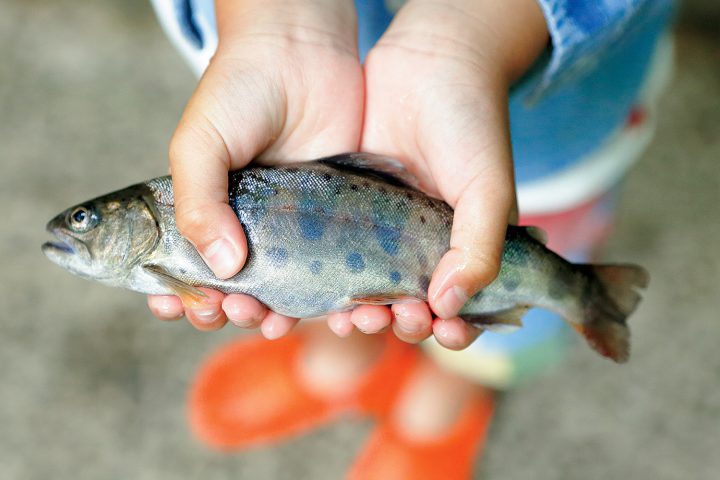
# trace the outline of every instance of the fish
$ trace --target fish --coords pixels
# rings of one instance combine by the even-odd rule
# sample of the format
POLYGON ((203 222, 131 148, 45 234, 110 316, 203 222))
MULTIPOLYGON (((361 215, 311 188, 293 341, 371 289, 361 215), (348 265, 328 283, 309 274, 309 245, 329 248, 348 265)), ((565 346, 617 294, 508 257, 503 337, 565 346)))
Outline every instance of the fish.
MULTIPOLYGON (((217 279, 194 248, 177 230, 171 176, 158 177, 81 203, 60 213, 47 224, 47 229, 55 238, 41 246, 48 259, 80 277, 146 294, 178 295, 186 305, 202 303, 206 295, 196 287, 208 287, 222 292, 250 294, 276 312, 296 318, 309 318, 352 309, 359 304, 389 304, 415 299, 426 300, 432 271, 449 247, 453 210, 444 202, 418 191, 416 181, 394 161, 373 155, 355 153, 271 167, 256 165, 229 173, 229 203, 245 230, 249 251, 244 269, 229 279, 217 279)), ((638 290, 648 287, 648 272, 634 264, 573 264, 547 248, 541 229, 508 225, 497 278, 466 302, 458 316, 480 329, 495 331, 520 328, 522 315, 535 306, 557 312, 602 355, 622 364, 629 359, 630 335, 626 320, 641 300, 638 290)))

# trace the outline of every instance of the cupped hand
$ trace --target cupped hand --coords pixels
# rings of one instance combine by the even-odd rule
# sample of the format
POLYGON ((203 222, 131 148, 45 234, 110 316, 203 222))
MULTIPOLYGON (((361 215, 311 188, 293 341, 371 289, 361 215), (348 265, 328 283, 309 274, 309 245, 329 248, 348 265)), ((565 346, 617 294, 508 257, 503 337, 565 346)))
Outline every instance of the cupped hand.
MULTIPOLYGON (((319 0, 315 2, 287 2, 267 0, 236 2, 227 0, 217 2, 219 47, 189 102, 170 143, 170 163, 173 179, 177 226, 182 235, 194 245, 218 278, 229 278, 241 270, 247 255, 246 238, 239 222, 228 204, 228 171, 242 168, 252 160, 277 163, 317 158, 358 149, 362 124, 364 84, 357 53, 354 9, 351 1, 319 0)), ((254 298, 244 295, 225 295, 205 288, 208 298, 201 306, 183 306, 179 298, 171 296, 149 296, 148 304, 153 314, 162 319, 177 319, 184 315, 198 330, 220 329, 228 320, 246 329, 259 327, 267 338, 277 338, 288 332, 297 320, 270 311, 254 298)))
MULTIPOLYGON (((369 334, 391 327, 398 338, 415 344, 433 334, 442 345, 452 349, 464 349, 479 333, 456 315, 464 302, 497 275, 506 224, 515 218, 515 197, 507 114, 507 94, 510 83, 527 69, 548 41, 543 17, 534 0, 483 1, 467 0, 410 0, 368 57, 365 68, 365 115, 363 119, 363 78, 356 58, 353 28, 319 30, 295 25, 290 34, 282 29, 234 26, 234 35, 224 35, 220 25, 221 46, 189 104, 170 146, 179 229, 197 248, 219 277, 230 277, 242 266, 246 253, 245 237, 227 202, 227 170, 244 167, 253 157, 276 161, 316 158, 334 153, 359 149, 389 155, 403 162, 427 193, 446 200, 455 210, 450 251, 444 256, 433 275, 427 302, 406 303, 385 307, 368 305, 328 316, 329 327, 340 336, 348 336, 354 327, 369 334)), ((208 291, 210 308, 184 310, 191 323, 203 330, 219 328, 229 319, 240 327, 260 327, 265 337, 276 338, 290 331, 296 320, 272 312, 252 297, 208 291)), ((176 297, 150 297, 150 309, 160 318, 180 318, 184 309, 176 297)), ((339 13, 333 21, 349 18, 339 13)))
POLYGON ((366 332, 380 331, 391 325, 398 338, 417 343, 433 333, 439 343, 450 349, 463 349, 481 333, 457 316, 466 300, 494 279, 498 271, 507 223, 517 219, 507 108, 509 87, 514 79, 523 73, 547 44, 548 35, 542 13, 534 0, 510 0, 503 2, 468 0, 409 0, 367 58, 365 66, 366 100, 362 150, 386 155, 400 160, 419 181, 421 188, 431 195, 442 198, 455 209, 450 248, 436 268, 428 290, 428 303, 394 304, 392 317, 377 307, 362 307, 349 314, 334 315, 330 325, 336 332, 345 333, 349 322, 366 332))

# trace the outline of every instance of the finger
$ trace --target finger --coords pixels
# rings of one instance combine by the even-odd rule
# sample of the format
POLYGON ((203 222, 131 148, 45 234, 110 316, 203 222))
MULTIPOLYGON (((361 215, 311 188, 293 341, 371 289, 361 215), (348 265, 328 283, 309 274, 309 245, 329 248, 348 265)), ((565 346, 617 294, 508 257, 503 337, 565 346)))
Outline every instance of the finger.
POLYGON ((229 155, 224 146, 224 142, 218 133, 208 126, 200 126, 204 120, 188 119, 181 123, 171 142, 170 156, 177 226, 180 233, 194 245, 206 263, 219 278, 228 278, 237 273, 243 265, 247 255, 247 248, 244 233, 238 220, 228 203, 228 183, 229 155), (190 127, 188 122, 196 122, 195 126, 190 127))
POLYGON ((258 328, 268 313, 268 308, 255 298, 247 295, 232 294, 226 296, 222 303, 222 308, 230 322, 239 327, 249 329, 258 328))
POLYGON ((338 312, 327 314, 327 322, 329 329, 339 337, 346 338, 352 334, 354 327, 351 318, 351 314, 350 310, 345 312, 338 312))
POLYGON ((391 307, 394 318, 392 324, 395 335, 400 339, 409 343, 417 343, 424 340, 432 334, 432 315, 428 306, 425 302, 396 304, 391 307))
POLYGON ((200 302, 184 305, 186 315, 191 324, 197 329, 203 331, 210 331, 219 329, 226 323, 227 319, 222 309, 222 302, 225 295, 220 292, 205 288, 199 288, 208 296, 200 302))
POLYGON ((263 320, 260 327, 262 335, 268 340, 272 340, 280 338, 290 332, 294 326, 298 323, 299 319, 290 317, 274 312, 270 311, 263 320))
POLYGON ((245 167, 277 134, 283 123, 276 112, 285 110, 279 95, 271 95, 265 90, 275 88, 257 79, 253 82, 231 62, 214 61, 204 75, 186 108, 170 143, 170 159, 178 230, 196 247, 208 265, 219 278, 227 278, 237 273, 247 258, 247 245, 243 230, 228 202, 228 170, 245 167))
POLYGON ((483 331, 474 327, 458 317, 454 317, 449 319, 436 319, 433 323, 433 334, 440 345, 452 350, 461 350, 469 346, 483 331))
POLYGON ((351 312, 351 322, 362 332, 368 334, 378 333, 386 328, 391 324, 392 316, 389 307, 378 305, 360 305, 351 312))
POLYGON ((478 102, 476 109, 485 107, 486 122, 481 121, 477 114, 466 112, 468 128, 463 138, 455 138, 452 131, 444 130, 442 138, 450 147, 446 155, 454 160, 440 169, 440 152, 434 144, 429 157, 443 197, 454 207, 453 222, 450 241, 450 249, 442 258, 435 270, 428 290, 430 307, 440 318, 456 317, 466 301, 495 278, 499 270, 507 225, 514 211, 515 199, 514 179, 507 121, 507 108, 504 94, 496 93, 490 103, 478 102))
POLYGON ((433 310, 440 318, 450 318, 457 315, 466 301, 483 287, 489 284, 498 274, 507 225, 511 215, 514 193, 510 180, 498 181, 497 175, 479 175, 466 187, 456 204, 450 243, 451 248, 442 258, 435 270, 429 288, 429 299, 433 310), (509 184, 505 193, 497 191, 497 184, 509 184))
POLYGON ((184 314, 184 309, 182 303, 178 297, 169 295, 148 295, 147 300, 148 306, 154 316, 161 320, 176 320, 182 318, 184 314))

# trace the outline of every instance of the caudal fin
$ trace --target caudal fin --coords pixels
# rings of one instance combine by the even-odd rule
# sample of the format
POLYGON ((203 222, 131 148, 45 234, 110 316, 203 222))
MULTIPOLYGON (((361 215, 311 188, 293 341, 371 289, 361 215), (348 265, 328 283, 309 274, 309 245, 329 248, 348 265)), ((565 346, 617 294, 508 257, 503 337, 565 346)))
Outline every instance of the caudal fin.
POLYGON ((636 308, 641 299, 636 289, 647 287, 650 275, 641 266, 629 265, 582 265, 588 274, 590 281, 582 310, 583 318, 571 319, 572 326, 581 333, 595 350, 619 363, 628 361, 630 349, 630 333, 625 320, 636 308))

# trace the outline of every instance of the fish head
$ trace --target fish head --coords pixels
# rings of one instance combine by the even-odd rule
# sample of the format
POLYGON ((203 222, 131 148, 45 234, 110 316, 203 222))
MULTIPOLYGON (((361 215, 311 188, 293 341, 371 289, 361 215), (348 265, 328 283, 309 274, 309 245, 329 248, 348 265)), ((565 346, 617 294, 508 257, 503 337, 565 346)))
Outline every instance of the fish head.
POLYGON ((46 242, 42 247, 43 252, 50 260, 74 274, 86 278, 117 286, 123 285, 132 268, 138 264, 154 250, 160 238, 159 220, 152 193, 148 187, 141 184, 78 204, 60 213, 47 224, 47 230, 55 237, 54 241, 46 242))

